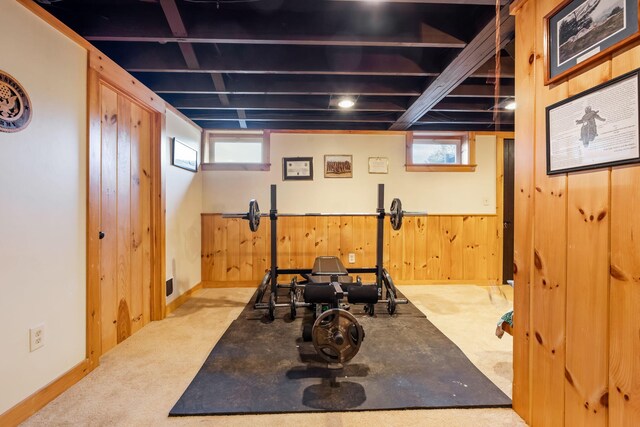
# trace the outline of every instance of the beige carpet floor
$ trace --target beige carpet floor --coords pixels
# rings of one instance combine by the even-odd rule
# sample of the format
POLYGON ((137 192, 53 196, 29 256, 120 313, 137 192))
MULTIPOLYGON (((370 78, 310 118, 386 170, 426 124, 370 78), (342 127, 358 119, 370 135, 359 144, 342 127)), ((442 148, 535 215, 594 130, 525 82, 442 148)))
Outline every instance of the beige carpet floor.
MULTIPOLYGON (((354 412, 169 418, 167 414, 195 375, 213 346, 249 300, 255 289, 236 289, 205 289, 194 294, 192 298, 163 321, 152 323, 103 356, 99 367, 25 422, 24 426, 209 426, 332 426, 456 426, 490 427, 526 425, 512 409, 469 409, 354 412)), ((476 366, 507 394, 511 397, 512 365, 512 340, 509 335, 500 340, 494 335, 497 319, 512 306, 512 290, 507 287, 459 286, 403 286, 399 289, 440 329, 459 346, 476 366)))

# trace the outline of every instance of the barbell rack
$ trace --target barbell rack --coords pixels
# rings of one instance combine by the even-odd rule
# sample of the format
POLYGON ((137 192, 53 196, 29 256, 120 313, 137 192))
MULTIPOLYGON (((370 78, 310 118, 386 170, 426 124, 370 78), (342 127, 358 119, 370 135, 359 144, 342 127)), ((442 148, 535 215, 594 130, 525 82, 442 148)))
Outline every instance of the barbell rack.
MULTIPOLYGON (((315 212, 303 213, 279 213, 277 209, 277 192, 276 185, 271 185, 270 192, 270 200, 271 204, 269 213, 261 213, 257 201, 253 198, 249 204, 249 211, 245 213, 230 213, 222 214, 222 218, 237 218, 248 220, 251 230, 255 232, 259 227, 261 218, 269 218, 271 237, 270 241, 271 267, 265 276, 259 288, 258 297, 253 305, 255 309, 269 309, 271 315, 275 308, 289 307, 291 303, 278 303, 278 287, 287 287, 278 283, 278 276, 283 274, 302 275, 311 274, 311 268, 278 268, 277 251, 277 218, 292 217, 328 217, 349 216, 372 217, 377 218, 376 237, 376 266, 349 268, 348 273, 375 274, 379 297, 382 297, 383 283, 392 282, 385 287, 392 288, 394 292, 387 291, 386 298, 380 298, 379 302, 388 304, 393 306, 389 313, 395 312, 395 304, 407 304, 407 299, 399 299, 395 293, 395 288, 387 271, 383 268, 384 228, 384 220, 387 216, 391 218, 391 225, 394 230, 400 230, 404 216, 426 216, 428 212, 410 212, 402 210, 402 204, 399 198, 393 199, 390 212, 385 212, 384 203, 384 184, 378 184, 378 205, 375 213, 354 212, 328 213, 315 212), (267 285, 270 285, 270 294, 268 303, 261 302, 267 285)), ((298 303, 300 307, 306 306, 305 303, 298 303)))

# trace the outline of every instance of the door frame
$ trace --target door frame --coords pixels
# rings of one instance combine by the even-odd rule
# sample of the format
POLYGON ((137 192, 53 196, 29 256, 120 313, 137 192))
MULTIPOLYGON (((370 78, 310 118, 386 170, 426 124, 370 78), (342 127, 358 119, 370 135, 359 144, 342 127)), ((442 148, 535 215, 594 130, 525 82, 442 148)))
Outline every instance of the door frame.
POLYGON ((504 235, 503 228, 504 214, 503 216, 504 196, 504 166, 503 162, 504 152, 504 139, 515 139, 515 133, 504 131, 477 131, 472 133, 474 137, 478 135, 496 136, 496 177, 495 179, 496 185, 495 189, 496 193, 496 212, 495 214, 497 218, 495 231, 495 235, 498 242, 497 247, 498 251, 497 280, 496 286, 503 284, 503 241, 504 235))
POLYGON ((124 89, 132 80, 123 81, 120 77, 122 70, 104 66, 103 59, 90 53, 87 79, 88 137, 87 164, 87 271, 86 306, 86 356, 91 370, 98 366, 102 354, 101 337, 100 245, 99 241, 101 198, 101 109, 100 86, 104 84, 141 106, 151 114, 151 169, 150 173, 151 177, 151 265, 150 316, 152 321, 163 319, 166 315, 165 292, 166 237, 165 222, 166 191, 165 168, 167 157, 165 139, 166 125, 165 104, 157 102, 156 97, 140 96, 139 85, 136 91, 124 89))
MULTIPOLYGON (((503 244, 502 279, 503 285, 508 280, 505 275, 508 269, 510 273, 511 280, 513 280, 514 240, 514 204, 515 198, 514 194, 515 188, 515 155, 513 155, 511 168, 514 175, 513 176, 511 200, 511 222, 510 226, 511 230, 511 264, 509 265, 505 264, 505 256, 504 252, 505 246, 505 242, 507 242, 506 234, 504 230, 507 229, 503 227, 503 244)), ((503 225, 505 222, 505 210, 507 207, 505 202, 506 196, 505 198, 506 173, 505 164, 507 163, 503 153, 503 183, 502 191, 503 205, 502 209, 503 215, 503 225)), ((513 154, 515 149, 515 138, 504 138, 502 146, 503 148, 503 152, 505 154, 506 141, 512 141, 511 148, 513 154)))
POLYGON ((495 132, 496 138, 496 192, 497 208, 496 212, 497 218, 497 229, 496 231, 499 238, 499 243, 498 247, 499 255, 499 267, 498 281, 497 285, 501 285, 504 283, 503 270, 504 256, 503 252, 504 246, 504 230, 503 226, 504 218, 504 139, 515 139, 515 132, 508 132, 502 131, 500 132, 495 132))

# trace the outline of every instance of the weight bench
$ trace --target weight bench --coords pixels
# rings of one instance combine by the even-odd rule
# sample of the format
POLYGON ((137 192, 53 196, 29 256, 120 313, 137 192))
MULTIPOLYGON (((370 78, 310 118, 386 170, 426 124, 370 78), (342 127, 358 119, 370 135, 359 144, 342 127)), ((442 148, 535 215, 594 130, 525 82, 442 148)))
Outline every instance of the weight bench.
POLYGON ((334 256, 320 256, 315 259, 311 274, 309 277, 310 282, 315 283, 326 283, 331 281, 331 276, 337 276, 337 281, 342 284, 348 284, 353 283, 353 278, 349 275, 347 270, 338 257, 334 256))
POLYGON ((276 308, 289 308, 291 321, 296 319, 298 308, 311 309, 314 313, 314 324, 305 324, 303 329, 310 331, 303 336, 309 336, 321 358, 331 363, 343 363, 348 361, 356 354, 365 333, 354 315, 349 312, 351 305, 362 304, 365 313, 373 317, 376 305, 385 304, 389 315, 394 315, 397 304, 408 304, 407 298, 399 298, 389 272, 383 266, 384 228, 384 218, 389 215, 392 229, 397 231, 401 228, 404 215, 422 215, 427 213, 413 213, 405 212, 399 199, 393 199, 391 206, 390 213, 386 213, 384 207, 384 184, 378 184, 378 206, 375 213, 331 214, 310 213, 306 214, 279 214, 277 209, 276 186, 271 185, 271 208, 268 213, 261 213, 256 200, 251 200, 247 214, 223 214, 224 218, 242 218, 248 220, 251 231, 257 231, 262 217, 269 218, 271 237, 270 241, 271 267, 266 271, 255 295, 254 309, 267 310, 267 320, 274 321, 276 308), (343 215, 371 216, 377 219, 376 266, 346 268, 337 256, 322 256, 315 259, 312 269, 304 268, 278 268, 277 222, 279 217, 304 216, 340 216, 343 215), (355 274, 375 274, 375 282, 363 284, 360 277, 355 274), (289 289, 289 301, 279 303, 279 289, 289 289), (289 284, 278 283, 278 275, 294 275, 289 284), (268 289, 268 301, 263 301, 263 297, 267 294, 268 289), (299 276, 305 279, 298 283, 299 276))
POLYGON ((374 304, 378 302, 378 290, 376 285, 362 285, 358 280, 354 285, 353 277, 349 275, 348 271, 337 256, 321 256, 316 258, 309 279, 309 283, 304 290, 304 297, 306 302, 313 303, 322 303, 331 304, 337 307, 340 301, 346 295, 350 304, 374 304))

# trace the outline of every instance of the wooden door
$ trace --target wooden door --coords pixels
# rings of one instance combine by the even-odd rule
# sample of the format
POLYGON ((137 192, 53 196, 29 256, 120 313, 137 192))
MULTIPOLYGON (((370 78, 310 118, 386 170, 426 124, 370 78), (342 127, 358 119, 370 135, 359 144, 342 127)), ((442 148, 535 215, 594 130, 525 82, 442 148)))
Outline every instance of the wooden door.
POLYGON ((503 234, 503 282, 507 284, 507 280, 513 280, 514 250, 514 159, 514 139, 504 139, 504 186, 503 225, 504 229, 503 234))
POLYGON ((101 354, 106 352, 138 330, 150 321, 152 264, 151 229, 151 158, 152 114, 112 87, 100 83, 101 143, 100 206, 100 292, 101 354))

